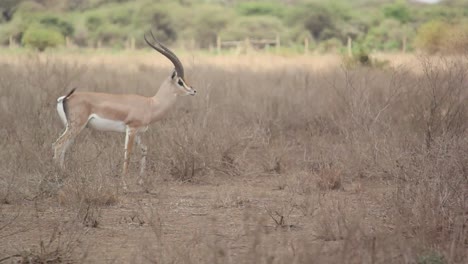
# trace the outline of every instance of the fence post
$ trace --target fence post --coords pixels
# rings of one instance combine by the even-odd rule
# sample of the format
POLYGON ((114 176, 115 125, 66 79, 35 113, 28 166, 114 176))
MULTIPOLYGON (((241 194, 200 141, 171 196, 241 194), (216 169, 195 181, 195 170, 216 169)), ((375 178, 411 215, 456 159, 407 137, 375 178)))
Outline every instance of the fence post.
POLYGON ((9 38, 9 46, 10 48, 14 48, 15 46, 14 40, 12 35, 10 35, 9 38))
POLYGON ((405 53, 407 48, 407 38, 405 34, 402 39, 402 52, 405 53))
POLYGON ((305 37, 304 40, 304 54, 308 54, 309 50, 309 41, 308 37, 305 37))
POLYGON ((71 48, 71 41, 69 37, 67 35, 65 38, 65 44, 67 49, 71 48))
POLYGON ((249 53, 250 49, 250 40, 249 38, 245 38, 245 50, 246 54, 249 53))
POLYGON ((218 55, 221 54, 221 38, 218 34, 216 40, 217 53, 218 55))
POLYGON ((279 52, 281 45, 280 38, 279 34, 276 34, 276 53, 280 53, 279 52))
POLYGON ((351 37, 348 37, 347 42, 347 46, 348 56, 351 57, 352 57, 352 41, 351 37))

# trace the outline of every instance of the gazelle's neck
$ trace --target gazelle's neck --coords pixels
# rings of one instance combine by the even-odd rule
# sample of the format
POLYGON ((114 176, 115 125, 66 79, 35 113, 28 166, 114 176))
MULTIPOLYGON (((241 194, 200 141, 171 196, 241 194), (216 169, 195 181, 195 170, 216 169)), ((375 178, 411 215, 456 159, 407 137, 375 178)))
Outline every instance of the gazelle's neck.
POLYGON ((177 95, 172 86, 171 79, 170 77, 164 81, 161 86, 158 92, 151 98, 152 102, 151 107, 151 123, 160 120, 175 103, 177 99, 177 95))

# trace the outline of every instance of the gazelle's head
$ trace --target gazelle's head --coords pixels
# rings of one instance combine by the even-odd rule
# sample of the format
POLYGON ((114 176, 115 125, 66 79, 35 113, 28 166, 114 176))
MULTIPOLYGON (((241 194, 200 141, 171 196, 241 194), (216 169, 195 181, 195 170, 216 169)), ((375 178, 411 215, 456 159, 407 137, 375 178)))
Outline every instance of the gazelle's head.
POLYGON ((182 64, 176 55, 170 50, 154 38, 154 36, 150 30, 150 32, 155 44, 152 44, 146 37, 144 34, 144 38, 147 44, 159 52, 170 60, 173 64, 175 68, 171 76, 171 80, 170 81, 171 85, 175 88, 176 94, 181 95, 192 95, 192 96, 196 94, 196 90, 191 87, 191 86, 187 84, 184 78, 184 69, 182 64))
POLYGON ((177 95, 190 95, 194 96, 196 94, 196 90, 191 87, 191 86, 187 84, 183 77, 180 77, 176 69, 175 69, 172 74, 171 77, 171 84, 175 87, 177 95))

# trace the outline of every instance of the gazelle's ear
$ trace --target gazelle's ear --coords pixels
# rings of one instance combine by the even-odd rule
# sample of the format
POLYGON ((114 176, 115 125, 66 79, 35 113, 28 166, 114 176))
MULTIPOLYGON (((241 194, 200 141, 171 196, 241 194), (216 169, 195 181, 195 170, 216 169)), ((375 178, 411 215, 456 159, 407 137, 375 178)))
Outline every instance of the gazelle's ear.
POLYGON ((177 77, 177 71, 174 69, 172 74, 171 77, 173 80, 177 77))

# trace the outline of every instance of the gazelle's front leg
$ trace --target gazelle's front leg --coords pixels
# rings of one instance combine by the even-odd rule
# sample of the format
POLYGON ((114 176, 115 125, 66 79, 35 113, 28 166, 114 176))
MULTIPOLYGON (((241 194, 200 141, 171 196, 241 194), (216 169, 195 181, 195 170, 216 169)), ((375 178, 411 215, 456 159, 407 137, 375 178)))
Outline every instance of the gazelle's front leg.
POLYGON ((122 184, 124 189, 128 189, 124 179, 128 173, 128 169, 130 157, 131 151, 132 153, 133 145, 134 141, 137 134, 137 130, 133 128, 129 127, 128 126, 126 130, 125 145, 124 162, 123 167, 122 184))
POLYGON ((141 137, 142 136, 138 135, 136 137, 136 142, 140 149, 142 157, 141 156, 140 165, 140 172, 139 177, 138 184, 143 184, 143 180, 142 178, 144 174, 146 166, 147 147, 147 146, 142 143, 141 137))

